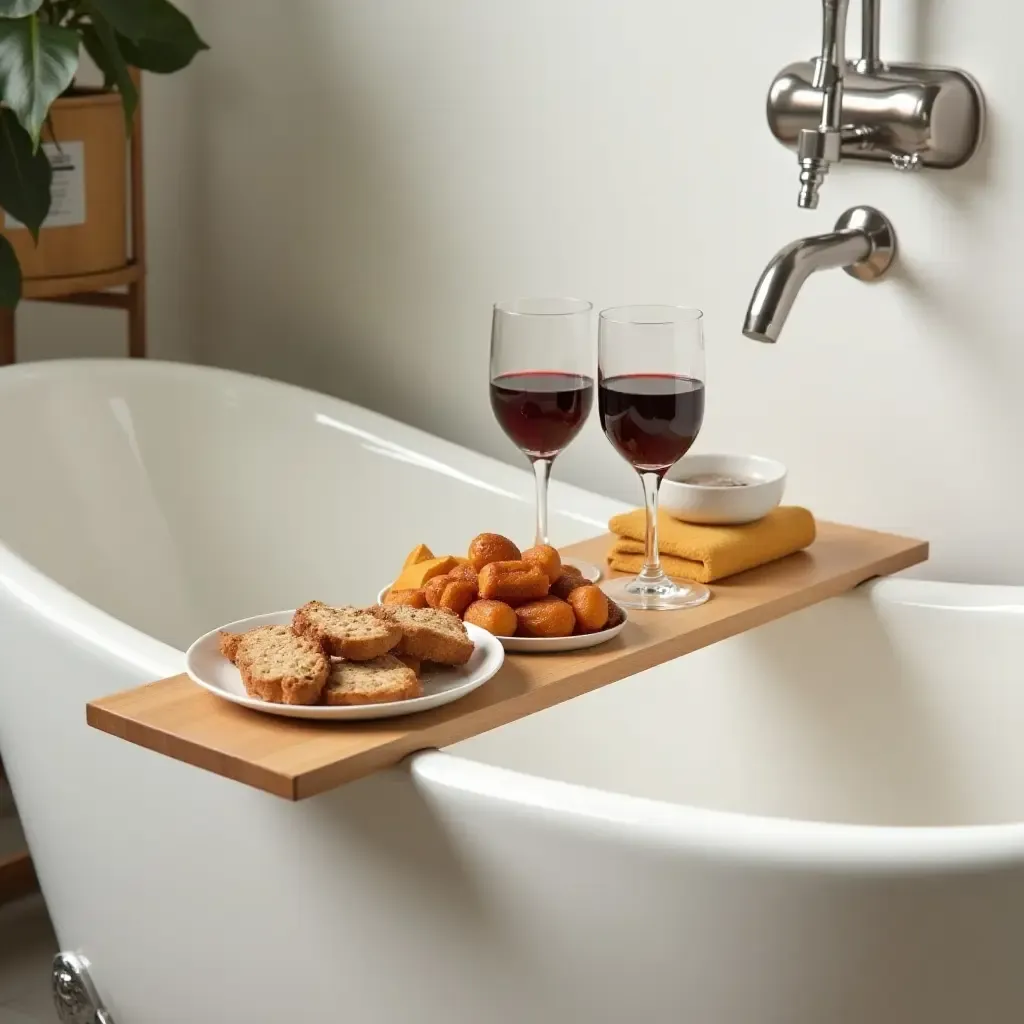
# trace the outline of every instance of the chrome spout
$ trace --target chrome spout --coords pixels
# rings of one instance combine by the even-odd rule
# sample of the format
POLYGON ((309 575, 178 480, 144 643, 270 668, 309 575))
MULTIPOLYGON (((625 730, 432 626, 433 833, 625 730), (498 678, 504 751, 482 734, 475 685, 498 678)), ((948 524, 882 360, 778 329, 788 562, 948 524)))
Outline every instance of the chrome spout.
POLYGON ((838 219, 833 232, 797 240, 782 248, 768 264, 756 286, 748 308, 743 328, 746 337, 763 342, 776 342, 799 292, 807 278, 816 271, 841 267, 859 280, 872 281, 882 278, 894 261, 896 252, 896 236, 891 224, 883 214, 871 207, 856 207, 847 211, 838 219))

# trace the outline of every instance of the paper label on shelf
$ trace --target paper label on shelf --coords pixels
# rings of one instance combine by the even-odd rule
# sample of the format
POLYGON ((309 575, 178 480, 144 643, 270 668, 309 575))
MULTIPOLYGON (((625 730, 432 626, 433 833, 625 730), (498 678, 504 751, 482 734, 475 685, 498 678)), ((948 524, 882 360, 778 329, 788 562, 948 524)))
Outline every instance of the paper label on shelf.
MULTIPOLYGON (((63 142, 59 146, 54 143, 44 143, 42 147, 51 164, 53 171, 51 190, 51 205, 49 213, 41 229, 82 225, 86 222, 85 201, 85 172, 84 143, 80 141, 63 142)), ((5 229, 24 227, 22 223, 5 212, 5 229)))

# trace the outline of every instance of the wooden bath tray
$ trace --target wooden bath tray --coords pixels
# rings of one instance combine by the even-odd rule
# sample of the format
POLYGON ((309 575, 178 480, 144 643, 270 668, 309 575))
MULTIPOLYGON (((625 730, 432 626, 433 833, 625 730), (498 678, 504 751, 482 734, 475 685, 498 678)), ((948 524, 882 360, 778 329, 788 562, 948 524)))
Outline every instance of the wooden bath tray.
MULTIPOLYGON (((413 716, 360 723, 319 723, 263 715, 218 699, 180 675, 93 701, 86 707, 89 725, 157 752, 291 800, 305 799, 394 764, 417 750, 448 746, 766 623, 846 591, 872 577, 889 574, 926 560, 929 551, 926 542, 842 525, 818 523, 818 538, 808 550, 713 585, 713 600, 697 608, 674 612, 630 612, 630 621, 618 637, 599 647, 572 653, 544 655, 509 654, 497 677, 465 698, 447 706, 413 716)), ((564 549, 572 556, 601 564, 613 538, 603 536, 564 549)))

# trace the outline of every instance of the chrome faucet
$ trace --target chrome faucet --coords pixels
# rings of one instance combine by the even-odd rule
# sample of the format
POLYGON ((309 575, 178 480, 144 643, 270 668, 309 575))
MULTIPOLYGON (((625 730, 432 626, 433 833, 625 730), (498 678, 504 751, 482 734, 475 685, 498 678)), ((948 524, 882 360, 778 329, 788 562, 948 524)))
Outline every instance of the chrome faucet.
POLYGON ((831 233, 799 239, 782 248, 768 264, 756 286, 748 308, 742 333, 750 339, 765 342, 776 342, 800 289, 809 276, 816 271, 841 267, 861 281, 873 281, 882 277, 893 263, 896 253, 896 237, 892 225, 883 214, 871 207, 853 207, 840 217, 831 233))
MULTIPOLYGON (((771 132, 780 142, 796 149, 800 171, 799 208, 816 209, 821 188, 830 167, 841 159, 886 162, 899 170, 952 169, 962 166, 978 151, 984 129, 985 105, 981 87, 965 72, 953 68, 884 62, 880 53, 881 0, 861 0, 861 56, 856 62, 845 59, 845 40, 849 0, 820 0, 822 13, 821 51, 817 58, 788 65, 773 79, 765 109, 771 132)), ((896 235, 887 217, 871 207, 861 206, 846 210, 831 233, 798 239, 779 251, 764 270, 750 300, 742 334, 761 342, 776 342, 805 279, 817 270, 841 267, 861 281, 876 281, 888 271, 896 256, 896 235)))
POLYGON ((818 193, 831 164, 840 160, 842 139, 842 101, 845 66, 845 35, 849 0, 822 0, 823 18, 821 54, 813 63, 812 87, 821 95, 821 119, 817 128, 804 128, 799 131, 797 146, 800 175, 799 207, 812 209, 818 206, 818 193))
POLYGON ((817 206, 818 194, 831 165, 840 160, 885 161, 900 170, 953 169, 967 162, 976 152, 983 136, 985 105, 981 89, 968 73, 952 68, 884 62, 880 54, 881 0, 862 0, 861 55, 855 62, 845 59, 845 41, 849 0, 821 0, 822 18, 821 51, 817 58, 788 65, 773 79, 765 108, 769 126, 777 140, 796 149, 800 171, 799 207, 811 210, 817 206))

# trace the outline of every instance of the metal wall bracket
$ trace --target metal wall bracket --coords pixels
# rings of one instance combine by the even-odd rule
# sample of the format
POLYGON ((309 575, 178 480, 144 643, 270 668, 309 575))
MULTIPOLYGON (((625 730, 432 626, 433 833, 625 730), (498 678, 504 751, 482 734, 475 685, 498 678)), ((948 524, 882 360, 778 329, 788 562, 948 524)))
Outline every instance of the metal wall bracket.
MULTIPOLYGON (((980 87, 964 71, 910 64, 889 64, 867 75, 857 71, 854 62, 847 63, 841 105, 842 133, 840 158, 890 162, 898 159, 901 170, 909 157, 916 169, 922 167, 953 169, 966 163, 978 149, 983 135, 984 101, 980 87)), ((816 129, 821 118, 822 94, 813 84, 814 60, 789 65, 773 80, 767 102, 767 120, 774 137, 795 150, 801 129, 816 129)))
POLYGON ((978 151, 984 132, 985 106, 982 90, 970 75, 959 69, 911 64, 886 64, 879 57, 880 0, 862 0, 862 55, 858 61, 845 60, 846 16, 850 0, 822 0, 822 52, 818 58, 788 65, 772 81, 767 100, 767 121, 777 140, 797 150, 801 183, 798 206, 813 209, 830 165, 843 159, 887 162, 899 170, 952 169, 963 165, 978 151))

